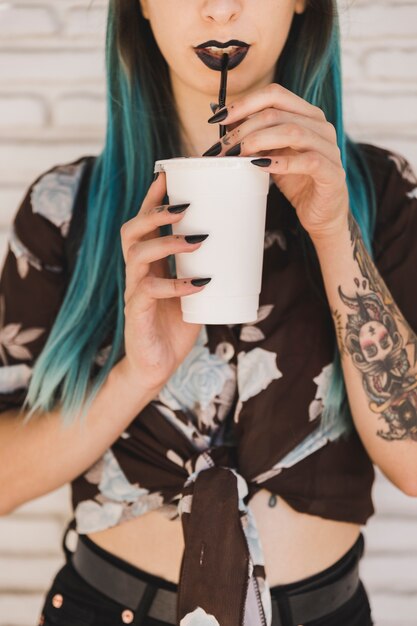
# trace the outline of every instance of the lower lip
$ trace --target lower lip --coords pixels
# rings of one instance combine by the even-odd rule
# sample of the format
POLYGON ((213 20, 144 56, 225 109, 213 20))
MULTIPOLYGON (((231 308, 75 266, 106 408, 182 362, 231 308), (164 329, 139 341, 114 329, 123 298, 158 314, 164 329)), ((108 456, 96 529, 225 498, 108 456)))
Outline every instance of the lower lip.
MULTIPOLYGON (((209 68, 214 70, 221 71, 222 67, 222 56, 216 57, 209 54, 203 49, 193 49, 201 61, 209 68)), ((229 55, 228 67, 228 71, 238 66, 243 60, 246 56, 249 50, 249 47, 240 50, 230 57, 229 55)))

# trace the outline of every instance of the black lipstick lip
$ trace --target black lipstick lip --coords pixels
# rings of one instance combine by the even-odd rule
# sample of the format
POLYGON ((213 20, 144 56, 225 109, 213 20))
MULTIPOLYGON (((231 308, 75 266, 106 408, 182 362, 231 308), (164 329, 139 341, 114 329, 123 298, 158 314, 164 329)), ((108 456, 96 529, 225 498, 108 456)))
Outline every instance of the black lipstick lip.
MULTIPOLYGON (((195 49, 195 52, 202 62, 209 68, 214 70, 221 71, 222 67, 222 56, 214 57, 203 50, 195 49)), ((238 51, 231 56, 229 54, 228 65, 228 70, 231 70, 239 65, 243 60, 246 56, 249 50, 249 46, 238 51)))
POLYGON ((224 43, 214 40, 210 40, 196 46, 195 45, 195 49, 199 49, 204 48, 211 46, 222 48, 226 48, 230 46, 247 47, 250 45, 245 42, 236 39, 232 39, 224 43))

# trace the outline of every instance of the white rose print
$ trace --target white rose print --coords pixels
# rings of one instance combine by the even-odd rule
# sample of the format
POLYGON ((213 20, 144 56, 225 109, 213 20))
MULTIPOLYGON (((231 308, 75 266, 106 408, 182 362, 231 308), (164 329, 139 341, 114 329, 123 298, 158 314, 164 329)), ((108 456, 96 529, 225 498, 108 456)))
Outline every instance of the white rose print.
POLYGON ((75 513, 79 530, 82 533, 95 531, 110 527, 143 514, 148 511, 160 508, 163 504, 163 498, 160 492, 150 493, 148 489, 140 487, 138 483, 130 483, 121 468, 110 447, 97 462, 92 465, 83 476, 90 483, 98 485, 99 492, 94 499, 81 502, 77 505, 75 513))
POLYGON ((107 502, 102 504, 90 499, 79 502, 74 511, 74 515, 77 523, 77 531, 82 534, 99 531, 117 525, 121 517, 123 509, 123 504, 119 503, 107 502))
POLYGON ((22 388, 27 388, 32 374, 32 368, 25 364, 18 364, 14 365, 0 367, 0 393, 6 394, 7 393, 11 393, 22 388))
POLYGON ((238 356, 237 381, 238 383, 239 397, 234 413, 233 420, 237 423, 243 406, 243 402, 256 395, 261 391, 267 388, 273 380, 281 378, 283 375, 276 365, 277 354, 273 352, 257 347, 246 353, 241 351, 238 356))
POLYGON ((216 354, 212 354, 206 344, 208 339, 204 325, 196 344, 159 393, 158 400, 173 410, 183 410, 192 412, 202 430, 213 428, 215 425, 213 421, 216 415, 216 407, 214 403, 216 399, 223 403, 230 404, 230 398, 233 398, 235 381, 236 376, 234 367, 225 360, 232 357, 234 353, 233 346, 226 341, 218 345, 216 354))
POLYGON ((266 388, 273 380, 281 378, 283 374, 278 368, 276 363, 277 353, 257 347, 248 352, 240 352, 238 356, 238 371, 237 378, 239 393, 239 399, 243 402, 259 393, 266 388))
POLYGON ((32 209, 34 213, 40 214, 60 229, 63 236, 67 236, 71 219, 74 200, 86 162, 82 161, 81 163, 61 166, 53 171, 46 174, 32 187, 31 196, 32 209))
POLYGON ((328 391, 329 386, 331 379, 333 367, 333 363, 329 363, 329 364, 322 368, 322 370, 318 376, 313 379, 317 386, 315 398, 309 405, 309 420, 311 421, 315 419, 320 416, 323 410, 323 401, 328 391))
POLYGON ((143 495, 150 494, 147 489, 139 487, 138 483, 132 484, 128 481, 112 451, 109 448, 103 455, 103 459, 102 471, 98 487, 102 494, 113 500, 120 501, 134 502, 143 495))
POLYGON ((201 607, 197 607, 194 611, 188 613, 182 618, 180 622, 180 626, 220 626, 218 621, 214 615, 206 613, 206 611, 201 607))

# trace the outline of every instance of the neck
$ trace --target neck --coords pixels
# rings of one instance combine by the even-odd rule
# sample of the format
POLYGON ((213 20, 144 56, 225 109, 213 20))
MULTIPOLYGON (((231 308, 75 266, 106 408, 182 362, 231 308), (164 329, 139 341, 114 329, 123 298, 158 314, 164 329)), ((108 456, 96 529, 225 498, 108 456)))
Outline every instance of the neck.
MULTIPOLYGON (((213 115, 210 106, 211 102, 218 103, 218 93, 209 94, 197 91, 184 82, 172 72, 171 81, 174 98, 176 103, 182 129, 181 135, 182 149, 182 156, 199 157, 211 146, 219 140, 219 124, 210 124, 206 121, 213 115)), ((262 87, 267 85, 273 81, 273 71, 262 77, 255 85, 251 85, 249 89, 237 92, 229 90, 226 104, 262 87)), ((243 122, 240 121, 234 125, 230 125, 229 131, 243 122)), ((220 72, 219 74, 219 86, 220 84, 220 72)))

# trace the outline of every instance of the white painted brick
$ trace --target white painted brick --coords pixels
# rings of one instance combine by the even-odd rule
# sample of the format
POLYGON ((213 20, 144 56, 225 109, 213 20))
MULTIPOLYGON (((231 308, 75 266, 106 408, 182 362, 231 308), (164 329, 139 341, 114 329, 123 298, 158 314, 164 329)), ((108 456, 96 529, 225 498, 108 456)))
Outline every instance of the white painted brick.
POLYGON ((18 126, 10 130, 7 128, 1 129, 1 141, 6 144, 16 146, 28 143, 35 145, 55 145, 61 143, 71 143, 81 146, 94 143, 98 146, 104 144, 105 128, 97 126, 94 127, 90 126, 79 127, 75 126, 51 126, 33 127, 22 130, 18 126))
POLYGON ((342 60, 342 76, 344 81, 354 82, 363 71, 363 68, 359 61, 358 57, 350 51, 347 51, 342 60))
POLYGON ((413 129, 397 129, 390 132, 387 128, 376 131, 375 129, 362 127, 353 127, 353 132, 349 133, 355 140, 374 144, 385 148, 395 150, 403 154, 410 162, 417 169, 417 128, 413 134, 413 129))
POLYGON ((70 489, 69 485, 67 484, 50 493, 39 497, 29 502, 24 503, 13 512, 12 517, 19 520, 21 517, 36 519, 38 515, 43 517, 47 515, 56 517, 58 516, 65 519, 69 517, 71 512, 70 489))
POLYGON ((14 144, 7 142, 0 143, 0 183, 14 184, 23 182, 28 185, 43 172, 57 164, 66 163, 88 155, 94 155, 102 147, 96 144, 64 142, 48 143, 46 141, 43 143, 25 143, 14 144))
MULTIPOLYGON (((378 621, 378 625, 376 626, 416 626, 416 624, 415 620, 410 613, 409 618, 410 619, 404 620, 405 619, 399 620, 396 618, 393 620, 379 619, 378 621)), ((399 601, 398 598, 394 598, 393 601, 394 603, 399 601)))
POLYGON ((71 127, 75 126, 92 128, 96 127, 104 129, 106 120, 106 103, 104 98, 98 97, 93 97, 92 95, 74 94, 74 95, 63 97, 59 99, 54 108, 53 124, 57 127, 71 127))
POLYGON ((1 626, 34 626, 38 624, 38 619, 45 601, 45 592, 31 594, 22 592, 21 594, 0 593, 0 622, 1 626), (7 621, 2 620, 7 619, 7 621))
POLYGON ((391 82, 403 81, 407 80, 415 86, 415 82, 417 77, 417 46, 396 50, 391 50, 382 49, 371 50, 364 60, 364 65, 367 76, 371 79, 377 78, 391 82))
POLYGON ((84 83, 90 84, 95 81, 102 81, 104 77, 104 64, 102 51, 93 50, 55 50, 41 51, 34 49, 28 53, 20 51, 3 52, 0 56, 0 85, 4 83, 9 85, 23 81, 28 85, 37 84, 41 81, 50 81, 59 82, 67 86, 71 83, 75 84, 84 83))
POLYGON ((341 21, 343 25, 343 34, 349 38, 362 39, 372 42, 372 39, 383 38, 413 38, 417 36, 417 7, 415 3, 405 3, 397 0, 393 0, 391 4, 385 6, 380 2, 374 2, 356 6, 346 11, 342 11, 341 16, 341 21))
MULTIPOLYGON (((372 597, 372 604, 373 614, 376 626, 381 626, 387 621, 390 626, 416 626, 417 604, 417 595, 414 589, 414 593, 405 595, 402 594, 394 595, 394 593, 374 593, 372 597)), ((384 570, 386 569, 386 575, 392 579, 396 577, 396 572, 390 572, 384 565, 384 570)))
POLYGON ((83 7, 73 7, 68 10, 65 19, 65 33, 70 36, 77 37, 84 37, 94 35, 104 37, 106 27, 107 13, 106 7, 94 7, 90 5, 83 7))
POLYGON ((386 479, 382 485, 375 484, 374 493, 375 507, 379 516, 386 518, 387 517, 395 517, 417 519, 417 504, 416 499, 406 495, 396 488, 386 479))
POLYGON ((11 5, 0 11, 0 36, 5 42, 9 38, 15 40, 16 37, 35 36, 42 36, 54 34, 59 30, 59 25, 53 10, 52 6, 40 6, 30 7, 26 5, 15 6, 11 5))
POLYGON ((25 189, 24 186, 16 186, 18 187, 5 188, 0 188, 0 229, 8 228, 23 198, 25 189))
POLYGON ((14 591, 21 590, 27 592, 40 592, 47 588, 51 583, 57 571, 61 568, 65 561, 64 553, 60 556, 54 556, 39 558, 31 558, 23 553, 20 557, 15 557, 0 556, 0 595, 5 591, 14 591))
MULTIPOLYGON (((406 555, 384 554, 380 556, 368 553, 366 557, 361 562, 361 574, 369 589, 373 593, 392 593, 411 594, 415 592, 417 588, 417 558, 415 554, 406 555), (390 572, 395 572, 395 577, 390 576, 390 572)), ((387 540, 389 536, 387 533, 387 540)))
POLYGON ((43 518, 19 517, 11 515, 6 517, 0 517, 0 552, 3 556, 7 555, 9 556, 18 555, 23 553, 28 556, 42 556, 47 555, 59 556, 59 551, 58 547, 62 536, 62 523, 50 517, 43 518))
POLYGON ((9 129, 17 126, 21 129, 36 126, 42 126, 46 123, 47 117, 47 111, 44 101, 38 97, 28 96, 24 97, 20 96, 10 96, 0 95, 0 127, 8 127, 9 129))
POLYGON ((367 524, 365 534, 366 550, 368 555, 381 555, 404 554, 413 555, 417 562, 417 538, 415 516, 403 518, 397 516, 387 519, 379 514, 372 517, 367 524), (386 540, 389 536, 389 541, 386 540))
POLYGON ((388 91, 385 96, 375 95, 370 91, 367 93, 356 93, 346 108, 346 125, 366 125, 368 128, 372 126, 379 127, 389 127, 395 124, 398 127, 406 128, 417 127, 417 94, 413 95, 405 93, 401 96, 397 94, 393 95, 388 91))

